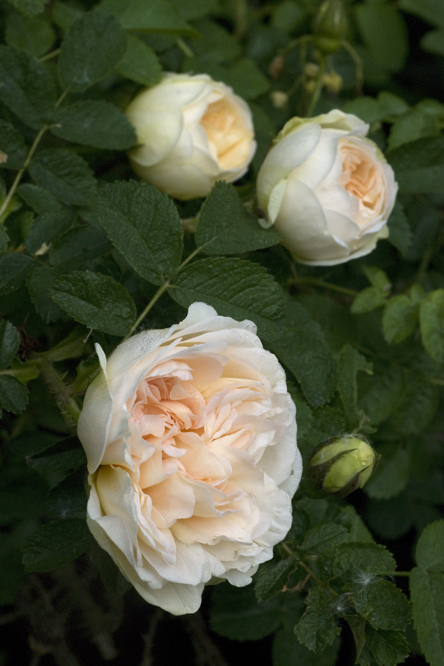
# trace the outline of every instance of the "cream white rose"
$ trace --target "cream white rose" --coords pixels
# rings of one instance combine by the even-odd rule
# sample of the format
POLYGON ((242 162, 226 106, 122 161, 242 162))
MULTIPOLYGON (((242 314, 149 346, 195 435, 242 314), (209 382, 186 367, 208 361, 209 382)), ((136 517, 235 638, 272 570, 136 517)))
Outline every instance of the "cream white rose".
POLYGON ((291 500, 301 476, 301 459, 296 443, 295 406, 287 392, 284 371, 273 354, 264 350, 252 323, 219 316, 214 309, 200 302, 192 305, 185 320, 169 329, 142 332, 118 346, 108 360, 97 344, 102 371, 87 390, 77 432, 87 454, 90 490, 87 512, 88 528, 144 599, 174 614, 194 613, 200 605, 204 584, 225 579, 237 587, 249 584, 260 563, 271 559, 273 546, 284 538, 291 524, 291 500))
POLYGON ((126 114, 136 131, 139 145, 128 153, 132 166, 140 177, 170 195, 183 200, 206 196, 210 191, 216 180, 235 181, 245 174, 256 150, 251 112, 245 101, 233 93, 232 89, 223 83, 213 81, 208 75, 166 74, 160 84, 140 92, 127 108, 126 114))
POLYGON ((378 240, 388 236, 387 221, 394 205, 398 187, 394 179, 393 171, 374 142, 366 138, 369 126, 354 115, 333 110, 326 114, 306 119, 294 118, 287 123, 275 141, 258 174, 257 189, 259 203, 266 213, 268 225, 275 224, 282 236, 284 244, 299 262, 312 265, 336 265, 370 253, 375 247, 378 240))

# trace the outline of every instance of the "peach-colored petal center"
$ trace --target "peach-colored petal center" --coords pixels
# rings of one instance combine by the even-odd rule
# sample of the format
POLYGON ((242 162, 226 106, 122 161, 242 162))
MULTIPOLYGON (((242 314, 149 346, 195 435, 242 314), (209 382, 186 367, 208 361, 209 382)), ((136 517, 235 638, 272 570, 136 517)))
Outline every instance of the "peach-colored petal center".
POLYGON ((218 162, 223 169, 233 169, 242 165, 249 155, 253 133, 247 125, 238 108, 225 96, 216 102, 209 104, 205 113, 199 123, 205 130, 209 141, 215 148, 218 162))

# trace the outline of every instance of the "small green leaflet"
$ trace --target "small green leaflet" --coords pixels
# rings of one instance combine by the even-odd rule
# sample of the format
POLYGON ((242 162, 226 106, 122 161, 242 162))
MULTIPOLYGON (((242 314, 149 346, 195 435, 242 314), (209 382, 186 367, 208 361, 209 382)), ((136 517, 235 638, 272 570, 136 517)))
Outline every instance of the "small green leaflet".
POLYGON ((40 571, 50 571, 77 558, 93 544, 94 540, 84 519, 66 518, 49 523, 39 528, 29 536, 24 549, 23 563, 27 572, 40 571))
POLYGON ((351 425, 357 425, 364 417, 364 413, 357 406, 357 384, 356 380, 358 371, 364 371, 369 374, 372 374, 372 364, 367 362, 366 359, 347 343, 342 350, 338 360, 338 388, 345 411, 351 425))
POLYGON ((64 89, 69 88, 70 92, 79 92, 88 88, 99 81, 112 70, 122 57, 126 49, 126 39, 124 31, 115 17, 98 11, 93 11, 78 18, 71 26, 64 37, 58 62, 58 72, 60 83, 64 89))
POLYGON ((333 598, 331 594, 323 588, 319 587, 312 587, 306 599, 307 609, 299 622, 295 627, 295 632, 300 642, 314 652, 321 652, 327 645, 331 645, 340 632, 340 628, 336 623, 334 614, 331 609, 333 598))
POLYGON ((280 594, 287 582, 290 575, 297 567, 297 563, 293 557, 288 557, 277 562, 263 564, 260 568, 255 583, 255 593, 258 602, 266 601, 280 594))
POLYGON ((95 192, 96 183, 91 170, 83 158, 68 149, 46 149, 39 152, 32 161, 29 168, 30 173, 35 182, 43 188, 48 190, 55 197, 64 203, 82 206, 89 204, 95 192))
POLYGON ((267 334, 275 335, 275 330, 283 316, 284 300, 281 288, 264 268, 254 263, 235 258, 217 257, 196 261, 188 265, 180 273, 169 290, 170 296, 180 304, 187 307, 196 301, 201 301, 213 306, 220 315, 230 316, 238 320, 248 319, 257 324, 260 334, 267 338, 267 334))
POLYGON ((122 76, 143 85, 149 86, 156 83, 160 80, 162 73, 162 68, 155 52, 141 40, 131 34, 127 34, 127 47, 123 57, 116 66, 115 71, 122 76))
POLYGON ((416 558, 418 566, 429 571, 444 571, 444 520, 440 520, 428 525, 424 530, 421 535, 416 548, 416 558))
POLYGON ((400 294, 391 298, 386 304, 382 319, 383 334, 389 344, 398 344, 404 340, 412 334, 416 328, 418 321, 418 303, 416 303, 408 296, 404 294, 400 294))
POLYGON ((42 13, 46 4, 47 4, 47 0, 8 0, 10 4, 25 15, 29 16, 33 16, 42 13))
POLYGON ((74 319, 90 328, 114 335, 121 336, 125 335, 129 330, 136 317, 136 309, 133 301, 126 289, 110 277, 86 271, 82 272, 78 271, 60 278, 53 284, 51 291, 52 298, 59 305, 74 319))
POLYGON ((103 255, 109 252, 111 248, 111 244, 106 235, 103 229, 87 225, 83 226, 76 226, 63 235, 50 250, 50 264, 62 264, 74 268, 79 268, 87 261, 103 255))
POLYGON ((368 581, 364 584, 359 579, 352 587, 352 596, 357 612, 365 618, 375 629, 396 630, 404 630, 411 619, 410 605, 406 597, 397 586, 387 580, 376 577, 368 581))
POLYGON ((430 666, 441 666, 444 662, 444 572, 429 571, 419 568, 413 568, 410 575, 410 589, 413 608, 413 618, 420 645, 430 666))
POLYGON ((180 219, 172 200, 165 194, 160 193, 154 186, 142 183, 131 182, 117 182, 103 187, 94 203, 94 210, 112 242, 136 272, 147 280, 156 284, 161 284, 175 274, 181 259, 183 240, 183 233, 180 219))
POLYGON ((25 124, 34 129, 40 129, 43 124, 51 118, 56 100, 56 91, 55 84, 49 72, 43 65, 29 55, 4 46, 0 46, 0 79, 3 83, 0 87, 0 98, 25 124))
POLYGON ((444 137, 424 138, 401 146, 388 154, 389 161, 396 174, 397 179, 401 193, 432 193, 441 191, 444 177, 444 137))
POLYGON ((16 289, 21 286, 25 279, 27 274, 30 269, 33 262, 31 257, 22 253, 9 253, 0 253, 0 295, 6 294, 16 289))
POLYGON ((383 305, 387 298, 388 294, 378 287, 373 286, 364 289, 356 296, 351 307, 351 312, 354 314, 359 314, 369 312, 383 305))
POLYGON ((365 487, 365 491, 368 496, 377 499, 388 499, 398 495, 405 487, 409 479, 410 467, 410 457, 409 452, 405 449, 399 448, 394 455, 389 459, 383 458, 380 465, 377 470, 370 478, 365 487))
POLYGON ((20 169, 23 165, 26 157, 27 149, 23 138, 16 128, 8 122, 0 119, 0 149, 6 156, 6 161, 0 163, 0 167, 10 169, 20 169))
POLYGON ((258 221, 248 214, 241 202, 238 193, 233 185, 218 181, 203 204, 199 217, 198 226, 196 232, 196 246, 207 254, 237 254, 267 247, 277 244, 280 240, 278 232, 273 228, 266 230, 260 227, 258 221))
POLYGON ((0 323, 0 370, 8 368, 16 354, 20 344, 20 336, 18 331, 8 320, 2 320, 0 323))
POLYGON ((344 526, 329 522, 313 527, 306 532, 301 545, 301 549, 315 555, 319 555, 335 546, 349 540, 349 535, 348 531, 344 526))
POLYGON ((318 561, 320 570, 325 578, 341 576, 344 574, 370 574, 387 573, 395 571, 396 567, 396 563, 392 555, 384 546, 372 543, 348 542, 339 545, 323 554, 318 561))
POLYGON ((15 414, 21 413, 26 407, 28 403, 28 390, 22 383, 12 376, 4 374, 5 375, 0 375, 0 407, 15 414))
POLYGON ((411 228, 403 207, 397 200, 388 221, 389 235, 388 240, 393 246, 397 248, 401 255, 405 255, 409 248, 412 240, 412 233, 411 228))
POLYGON ((280 603, 278 599, 274 599, 258 604, 255 597, 252 585, 245 587, 239 588, 226 584, 214 588, 212 594, 212 602, 209 621, 211 629, 221 636, 239 641, 252 640, 259 640, 272 633, 279 627, 281 620, 278 611, 280 603))
POLYGON ((60 213, 49 213, 39 216, 34 222, 26 238, 25 243, 26 250, 32 255, 42 255, 46 253, 55 241, 67 231, 72 224, 74 219, 71 213, 66 209, 60 213))
MULTIPOLYGON (((409 646, 404 634, 398 631, 389 630, 375 629, 367 624, 365 630, 365 636, 367 644, 376 662, 377 666, 397 666, 402 663, 409 656, 409 646)), ((361 664, 366 662, 358 661, 361 664)))
POLYGON ((30 183, 26 183, 19 186, 17 191, 20 196, 37 214, 41 215, 47 213, 61 212, 64 208, 49 191, 41 187, 30 183))
POLYGON ((7 18, 5 35, 7 44, 12 47, 25 52, 37 58, 47 52, 53 44, 55 39, 55 34, 53 29, 46 17, 41 16, 31 17, 24 16, 16 12, 10 14, 7 18))
POLYGON ((122 26, 126 30, 131 30, 179 34, 191 37, 195 37, 200 34, 187 23, 167 0, 152 0, 148 3, 144 0, 128 0, 124 3, 119 0, 102 0, 98 8, 101 11, 109 12, 118 18, 122 26))
POLYGON ((394 364, 388 367, 386 365, 375 367, 375 373, 367 378, 365 385, 369 387, 366 392, 362 391, 362 395, 359 396, 359 407, 369 416, 371 425, 377 426, 388 418, 399 406, 403 399, 407 382, 405 369, 400 365, 394 364))
POLYGON ((32 302, 37 312, 46 324, 60 319, 63 313, 59 305, 52 300, 50 293, 50 289, 54 280, 60 276, 60 271, 47 265, 35 265, 29 275, 27 281, 28 291, 32 302))
POLYGON ((420 326, 422 342, 426 350, 437 363, 444 363, 444 289, 439 289, 429 294, 421 303, 420 308, 420 326))

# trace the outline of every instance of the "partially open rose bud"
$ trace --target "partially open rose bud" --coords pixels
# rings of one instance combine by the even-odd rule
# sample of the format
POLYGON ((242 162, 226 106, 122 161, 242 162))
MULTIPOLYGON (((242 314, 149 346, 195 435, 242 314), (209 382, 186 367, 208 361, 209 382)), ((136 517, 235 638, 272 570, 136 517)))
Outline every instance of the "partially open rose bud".
POLYGON ((232 89, 223 83, 213 81, 208 75, 166 74, 159 84, 143 91, 128 106, 126 114, 136 131, 139 145, 128 153, 132 167, 140 177, 170 195, 183 200, 206 196, 210 191, 216 180, 231 182, 237 180, 245 174, 256 150, 251 112, 245 101, 233 93, 232 89))
POLYGON ((327 493, 331 493, 344 497, 358 488, 362 488, 369 478, 380 458, 368 443, 357 437, 351 435, 329 439, 317 447, 309 462, 308 471, 309 481, 317 488, 327 493))
POLYGON ((267 220, 264 225, 275 225, 282 237, 282 243, 301 264, 330 266, 369 254, 375 247, 378 240, 389 236, 387 221, 394 205, 398 187, 392 169, 375 143, 365 137, 370 126, 356 116, 332 109, 329 113, 310 118, 295 117, 288 121, 276 138, 260 169, 257 180, 257 192, 259 204, 265 213, 267 220))

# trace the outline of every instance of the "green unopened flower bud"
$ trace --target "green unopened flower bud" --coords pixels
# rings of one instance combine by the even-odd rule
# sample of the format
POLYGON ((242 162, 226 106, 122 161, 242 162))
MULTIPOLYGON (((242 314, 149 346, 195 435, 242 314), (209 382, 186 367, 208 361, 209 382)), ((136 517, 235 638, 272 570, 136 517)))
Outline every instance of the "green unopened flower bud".
POLYGON ((343 497, 358 488, 362 488, 368 479, 379 461, 380 457, 366 441, 354 436, 345 436, 340 438, 333 438, 322 443, 314 452, 309 462, 308 476, 313 485, 325 492, 334 494, 343 497))
POLYGON ((324 53, 335 53, 340 47, 347 30, 347 18, 344 6, 342 0, 325 0, 319 9, 315 19, 313 28, 314 34, 314 43, 317 48, 324 53))

